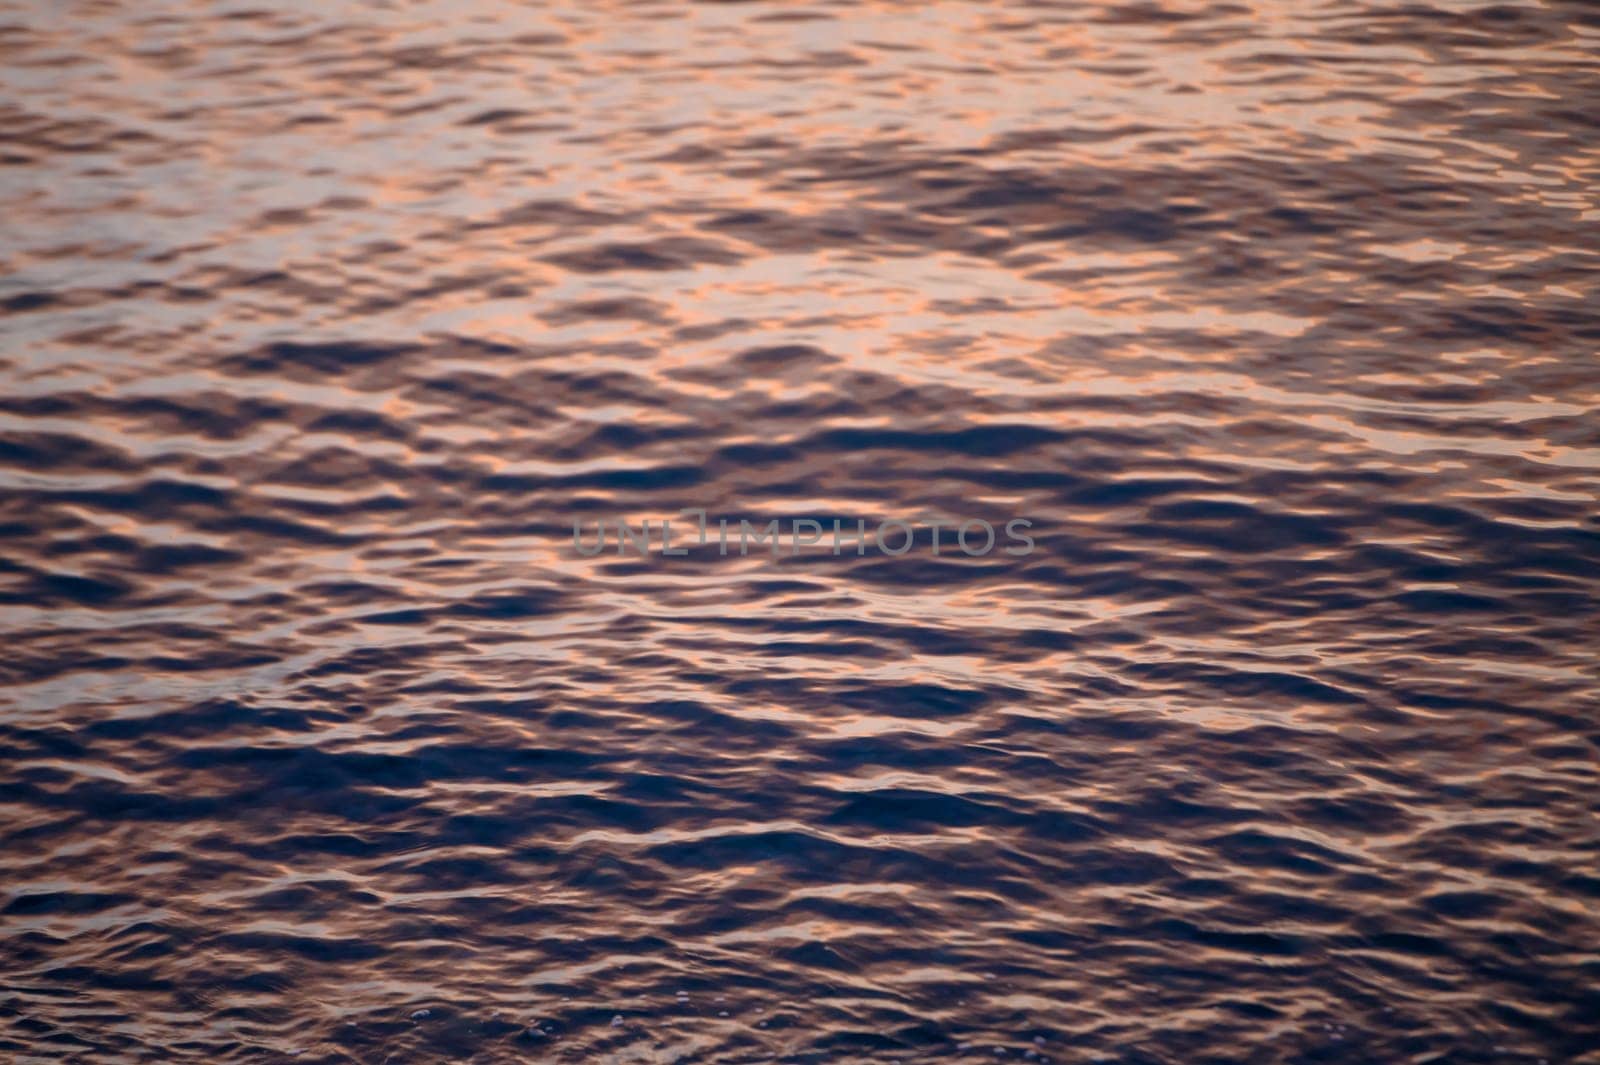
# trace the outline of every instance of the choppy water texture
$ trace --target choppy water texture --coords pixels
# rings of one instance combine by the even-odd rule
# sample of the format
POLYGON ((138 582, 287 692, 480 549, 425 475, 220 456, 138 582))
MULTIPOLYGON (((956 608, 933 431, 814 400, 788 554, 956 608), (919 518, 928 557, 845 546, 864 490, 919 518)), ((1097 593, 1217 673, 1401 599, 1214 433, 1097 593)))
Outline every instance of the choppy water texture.
POLYGON ((13 1062, 962 1061, 1332 1063, 1600 1062, 1600 823, 1597 816, 1600 392, 1600 10, 1588 3, 893 3, 9 2, 0 16, 4 598, 0 1055, 13 1062), (1032 517, 1039 547, 1031 556, 578 557, 573 519, 667 517, 686 506, 735 517, 1032 517))

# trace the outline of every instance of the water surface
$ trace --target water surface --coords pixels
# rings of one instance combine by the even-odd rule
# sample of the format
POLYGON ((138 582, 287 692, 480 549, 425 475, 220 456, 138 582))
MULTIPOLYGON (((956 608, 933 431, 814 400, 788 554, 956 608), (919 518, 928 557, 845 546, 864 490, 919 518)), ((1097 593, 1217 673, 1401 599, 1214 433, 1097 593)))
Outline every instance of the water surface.
POLYGON ((15 1062, 957 1061, 1347 1063, 1600 1062, 1600 820, 1597 815, 1600 420, 1600 14, 1591 4, 1260 0, 1227 3, 25 2, 0 2, 0 380, 0 680, 0 1054, 15 1062), (573 520, 668 518, 687 506, 736 519, 1033 518, 1038 549, 1024 557, 951 553, 580 557, 573 520))

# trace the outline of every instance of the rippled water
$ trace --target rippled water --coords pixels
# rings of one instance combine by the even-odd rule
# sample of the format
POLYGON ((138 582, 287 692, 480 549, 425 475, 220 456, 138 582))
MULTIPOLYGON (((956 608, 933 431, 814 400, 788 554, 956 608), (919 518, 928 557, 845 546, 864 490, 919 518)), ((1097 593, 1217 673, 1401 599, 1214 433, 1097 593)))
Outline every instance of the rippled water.
POLYGON ((1345 1063, 1600 1062, 1599 627, 1600 9, 1582 2, 975 3, 7 2, 0 6, 5 145, 0 150, 0 459, 5 641, 0 777, 0 1052, 13 1062, 971 1061, 1345 1063), (669 517, 690 506, 733 519, 1032 518, 1031 555, 907 552, 582 557, 572 522, 669 517))

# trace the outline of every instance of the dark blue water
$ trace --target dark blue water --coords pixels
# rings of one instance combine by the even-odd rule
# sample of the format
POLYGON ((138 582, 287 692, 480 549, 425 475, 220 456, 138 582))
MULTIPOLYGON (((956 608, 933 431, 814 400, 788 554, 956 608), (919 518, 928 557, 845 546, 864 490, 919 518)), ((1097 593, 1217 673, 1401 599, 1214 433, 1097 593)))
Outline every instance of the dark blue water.
POLYGON ((1035 1060, 1133 1065, 1600 1063, 1600 522, 1600 196, 1600 14, 1591 3, 1040 3, 8 2, 0 2, 0 623, 0 1058, 13 1062, 893 1062, 1035 1060), (687 508, 786 531, 781 551, 581 555, 572 523, 669 520, 687 508), (788 547, 792 519, 916 525, 906 554, 788 547), (934 551, 928 522, 1032 520, 1030 553, 934 551))

